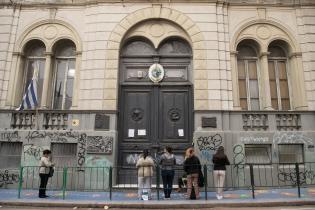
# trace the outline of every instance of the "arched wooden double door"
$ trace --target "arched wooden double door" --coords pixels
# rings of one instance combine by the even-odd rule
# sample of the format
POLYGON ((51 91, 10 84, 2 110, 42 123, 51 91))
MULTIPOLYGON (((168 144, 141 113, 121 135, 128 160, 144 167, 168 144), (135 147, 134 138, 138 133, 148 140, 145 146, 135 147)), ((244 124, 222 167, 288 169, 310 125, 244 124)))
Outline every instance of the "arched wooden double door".
POLYGON ((136 177, 135 170, 129 169, 134 167, 143 149, 149 149, 152 157, 157 160, 166 145, 172 146, 177 157, 177 162, 182 163, 184 159, 184 150, 191 145, 193 126, 193 119, 192 112, 193 108, 192 91, 192 86, 189 81, 191 76, 191 66, 192 52, 188 42, 178 38, 173 38, 165 41, 156 49, 147 41, 143 39, 136 39, 126 42, 121 51, 120 60, 120 83, 119 106, 119 132, 118 163, 121 168, 118 171, 118 183, 136 183, 136 177), (162 81, 155 83, 149 79, 148 71, 150 66, 155 63, 161 64, 164 69, 165 75, 162 81))

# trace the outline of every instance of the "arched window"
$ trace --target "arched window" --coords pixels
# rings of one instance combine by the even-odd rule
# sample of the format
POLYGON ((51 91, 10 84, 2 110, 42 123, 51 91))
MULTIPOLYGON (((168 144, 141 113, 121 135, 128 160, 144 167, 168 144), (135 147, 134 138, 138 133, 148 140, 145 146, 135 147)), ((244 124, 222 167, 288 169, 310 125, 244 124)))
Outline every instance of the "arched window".
POLYGON ((288 82, 287 69, 287 57, 285 52, 283 48, 283 42, 276 41, 271 43, 268 49, 270 53, 268 57, 268 61, 269 79, 271 99, 272 107, 276 110, 289 110, 291 106, 290 105, 290 99, 288 82))
POLYGON ((57 42, 54 49, 55 59, 54 83, 53 88, 54 88, 53 101, 53 109, 70 109, 72 105, 73 90, 73 86, 76 68, 75 70, 75 54, 76 50, 75 45, 72 41, 68 40, 62 40, 57 42))
POLYGON ((257 51, 256 44, 252 41, 247 41, 247 40, 240 43, 237 48, 238 54, 237 62, 238 72, 238 81, 239 89, 240 105, 243 110, 260 110, 259 93, 258 81, 257 66, 257 51))
POLYGON ((45 66, 45 53, 46 49, 44 43, 38 40, 32 40, 27 43, 24 48, 25 58, 24 69, 23 94, 23 96, 28 86, 32 79, 35 69, 38 73, 38 79, 37 96, 38 104, 40 104, 41 100, 43 85, 45 66))

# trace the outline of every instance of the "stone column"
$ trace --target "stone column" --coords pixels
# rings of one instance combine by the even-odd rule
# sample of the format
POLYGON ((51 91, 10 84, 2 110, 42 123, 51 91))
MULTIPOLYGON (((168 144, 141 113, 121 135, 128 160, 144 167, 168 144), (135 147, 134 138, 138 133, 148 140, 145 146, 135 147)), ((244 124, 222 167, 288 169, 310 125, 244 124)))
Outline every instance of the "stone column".
POLYGON ((50 52, 46 52, 45 55, 46 56, 45 65, 44 77, 42 94, 41 101, 41 107, 45 109, 50 108, 51 101, 51 97, 48 97, 52 94, 50 94, 51 90, 50 87, 52 83, 51 81, 52 79, 52 72, 53 72, 51 68, 52 64, 52 53, 50 52))
POLYGON ((307 110, 308 108, 306 94, 303 66, 302 59, 302 53, 298 52, 297 52, 290 54, 290 58, 291 64, 288 70, 289 71, 291 76, 289 79, 291 83, 292 87, 292 89, 291 87, 293 99, 289 99, 292 101, 292 105, 293 105, 292 109, 297 110, 307 110))
POLYGON ((81 67, 82 53, 81 51, 77 51, 76 54, 75 72, 75 76, 73 88, 73 92, 72 105, 71 109, 78 109, 78 99, 80 88, 80 71, 81 67))
POLYGON ((268 55, 271 53, 267 52, 261 52, 260 57, 260 72, 259 70, 260 76, 260 98, 262 101, 261 105, 262 104, 263 105, 262 109, 267 110, 272 110, 271 97, 269 80, 268 61, 268 55))
POLYGON ((14 52, 13 54, 13 58, 12 62, 13 62, 11 71, 10 76, 9 83, 8 94, 6 102, 6 106, 9 106, 9 108, 16 108, 19 104, 19 98, 21 98, 23 89, 22 85, 23 83, 23 73, 24 73, 22 65, 21 66, 23 59, 24 55, 22 53, 18 52, 14 52))
POLYGON ((230 52, 231 58, 231 65, 232 81, 232 85, 233 103, 233 109, 236 110, 241 110, 240 104, 239 91, 238 80, 237 63, 237 56, 238 52, 236 51, 232 51, 230 52))

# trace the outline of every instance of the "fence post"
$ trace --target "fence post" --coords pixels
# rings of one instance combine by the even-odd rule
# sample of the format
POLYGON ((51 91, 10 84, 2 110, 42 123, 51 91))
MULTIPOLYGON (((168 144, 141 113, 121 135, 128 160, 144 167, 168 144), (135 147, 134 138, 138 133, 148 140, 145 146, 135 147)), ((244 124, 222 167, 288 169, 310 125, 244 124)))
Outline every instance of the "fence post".
POLYGON ((20 166, 19 171, 19 177, 18 192, 18 199, 20 199, 21 195, 22 186, 23 180, 23 166, 20 166))
POLYGON ((254 176, 253 165, 252 164, 248 165, 250 166, 250 176, 251 184, 252 194, 252 198, 255 199, 255 191, 254 187, 255 189, 254 176))
POLYGON ((111 201, 112 199, 112 166, 110 166, 109 169, 109 195, 111 201))
POLYGON ((63 183, 62 192, 63 200, 65 200, 66 187, 67 183, 67 172, 68 168, 66 167, 64 167, 63 170, 63 183))
POLYGON ((205 194, 205 200, 208 200, 207 190, 208 186, 207 181, 207 167, 205 164, 203 168, 204 172, 204 180, 205 194))
POLYGON ((156 168, 156 186, 157 196, 157 200, 160 200, 159 188, 160 186, 160 172, 159 165, 157 165, 156 168))
POLYGON ((298 197, 301 198, 300 183, 300 176, 299 167, 299 163, 295 163, 295 168, 297 180, 298 193, 298 197))

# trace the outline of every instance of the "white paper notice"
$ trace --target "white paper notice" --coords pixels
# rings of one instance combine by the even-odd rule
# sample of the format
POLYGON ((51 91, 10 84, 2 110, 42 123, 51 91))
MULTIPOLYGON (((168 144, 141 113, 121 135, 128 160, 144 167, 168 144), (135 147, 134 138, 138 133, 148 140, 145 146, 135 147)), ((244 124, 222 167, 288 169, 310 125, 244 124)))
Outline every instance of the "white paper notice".
POLYGON ((184 136, 184 130, 182 129, 178 129, 178 134, 180 137, 184 136))
POLYGON ((146 134, 146 130, 144 129, 139 129, 138 132, 138 136, 145 136, 146 134))
POLYGON ((136 133, 134 131, 136 130, 132 129, 128 129, 128 137, 134 137, 134 133, 136 133))

